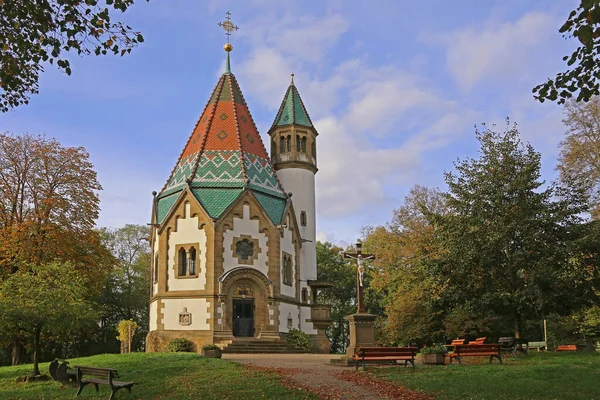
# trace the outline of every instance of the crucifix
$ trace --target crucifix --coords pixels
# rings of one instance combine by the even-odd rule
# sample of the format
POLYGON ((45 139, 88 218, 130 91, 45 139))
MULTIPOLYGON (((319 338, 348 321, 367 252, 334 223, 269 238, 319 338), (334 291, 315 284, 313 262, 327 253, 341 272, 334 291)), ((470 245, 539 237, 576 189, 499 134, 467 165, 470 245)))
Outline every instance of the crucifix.
POLYGON ((362 253, 362 244, 359 240, 356 244, 356 253, 342 253, 343 258, 348 258, 357 260, 357 291, 358 313, 367 313, 364 306, 363 295, 363 276, 365 271, 365 267, 364 262, 370 259, 375 260, 375 255, 362 253))

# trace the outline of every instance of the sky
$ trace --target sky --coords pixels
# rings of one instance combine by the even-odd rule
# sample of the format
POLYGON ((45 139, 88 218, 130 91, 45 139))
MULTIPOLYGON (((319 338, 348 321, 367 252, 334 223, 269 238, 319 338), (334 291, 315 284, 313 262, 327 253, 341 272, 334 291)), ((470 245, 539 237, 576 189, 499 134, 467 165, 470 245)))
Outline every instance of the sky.
POLYGON ((149 224, 153 189, 160 192, 224 68, 226 35, 217 25, 229 10, 239 30, 232 35, 231 65, 265 144, 269 145, 267 133, 289 84, 291 73, 317 131, 318 172, 316 176, 317 216, 317 238, 345 246, 360 237, 362 228, 388 223, 413 185, 445 188, 444 171, 452 171, 455 160, 478 156, 475 126, 496 124, 503 131, 507 117, 517 123, 523 139, 542 153, 542 176, 548 183, 557 177, 555 170, 558 145, 565 133, 562 108, 554 103, 534 101, 531 88, 566 69, 562 57, 572 52, 577 44, 557 32, 578 1, 551 2, 547 0, 431 0, 424 2, 397 0, 153 0, 139 1, 119 18, 143 34, 146 40, 127 56, 71 57, 73 75, 67 76, 48 65, 40 80, 40 94, 32 97, 30 104, 0 115, 0 130, 18 134, 27 132, 56 138, 65 146, 85 146, 103 187, 98 226, 119 227, 129 223, 149 224))

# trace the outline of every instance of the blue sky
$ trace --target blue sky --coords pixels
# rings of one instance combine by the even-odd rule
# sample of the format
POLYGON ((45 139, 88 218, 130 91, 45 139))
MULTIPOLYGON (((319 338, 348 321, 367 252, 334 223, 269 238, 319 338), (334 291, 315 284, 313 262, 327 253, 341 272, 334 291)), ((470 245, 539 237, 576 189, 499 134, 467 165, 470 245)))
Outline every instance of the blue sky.
POLYGON ((224 67, 224 34, 217 25, 228 9, 240 30, 233 35, 232 67, 265 143, 268 130, 294 71, 296 84, 318 131, 317 224, 318 238, 339 243, 354 243, 364 225, 379 225, 388 222, 410 188, 416 184, 445 189, 442 172, 453 169, 453 160, 476 156, 475 123, 498 123, 501 130, 507 116, 519 124, 521 135, 542 153, 544 180, 554 180, 557 147, 565 132, 560 105, 534 102, 531 88, 565 68, 561 58, 573 50, 575 42, 563 39, 557 30, 578 1, 550 2, 546 0, 432 0, 425 2, 393 0, 335 0, 327 1, 249 0, 241 1, 154 0, 138 2, 121 18, 144 34, 146 41, 126 57, 73 57, 73 73, 69 78, 48 66, 40 81, 40 95, 34 96, 29 105, 0 116, 0 131, 39 133, 58 138, 64 145, 86 147, 102 183, 100 226, 118 227, 128 223, 146 224, 150 219, 152 190, 161 190, 224 67))

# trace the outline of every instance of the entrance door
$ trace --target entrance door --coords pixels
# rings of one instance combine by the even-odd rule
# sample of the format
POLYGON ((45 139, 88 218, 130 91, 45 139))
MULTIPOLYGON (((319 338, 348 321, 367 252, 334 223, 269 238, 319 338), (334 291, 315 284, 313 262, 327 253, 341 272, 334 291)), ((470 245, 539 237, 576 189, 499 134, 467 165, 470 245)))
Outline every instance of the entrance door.
POLYGON ((250 337, 254 336, 254 332, 253 309, 254 303, 252 299, 233 299, 233 336, 238 337, 250 337))

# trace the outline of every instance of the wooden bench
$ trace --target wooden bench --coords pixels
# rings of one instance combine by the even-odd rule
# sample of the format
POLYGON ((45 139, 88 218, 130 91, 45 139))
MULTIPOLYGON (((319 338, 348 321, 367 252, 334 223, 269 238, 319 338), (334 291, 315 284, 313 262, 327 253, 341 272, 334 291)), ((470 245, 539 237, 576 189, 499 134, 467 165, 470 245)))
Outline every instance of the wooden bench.
POLYGON ((480 337, 482 338, 478 338, 474 341, 469 342, 469 344, 475 345, 479 345, 484 344, 484 343, 487 338, 488 337, 480 337))
POLYGON ((452 341, 451 344, 444 345, 447 347, 450 348, 454 349, 456 345, 460 345, 464 344, 465 340, 466 339, 456 339, 452 341))
POLYGON ((452 364, 452 360, 455 358, 458 360, 459 364, 462 364, 462 357, 485 357, 489 356, 490 362, 491 363, 494 357, 498 359, 501 365, 502 364, 501 349, 501 344, 464 344, 462 345, 457 345, 453 353, 447 355, 450 357, 450 364, 452 364))
POLYGON ((111 394, 108 400, 114 400, 116 392, 121 389, 125 388, 131 393, 131 387, 136 383, 132 382, 125 382, 112 380, 120 378, 116 369, 102 368, 82 366, 75 366, 77 381, 80 386, 75 396, 79 396, 86 385, 91 384, 95 386, 97 393, 99 390, 99 384, 104 384, 110 386, 111 390, 111 394), (91 376, 94 378, 84 378, 84 376, 91 376))
POLYGON ((366 361, 389 361, 395 363, 398 361, 404 361, 405 368, 410 361, 413 367, 415 366, 415 359, 418 349, 417 347, 360 347, 355 353, 352 358, 356 363, 356 370, 358 370, 359 361, 362 362, 363 369, 366 369, 366 361))
POLYGON ((516 359, 517 356, 517 351, 521 351, 527 355, 528 351, 528 340, 511 337, 500 337, 498 342, 501 346, 501 351, 506 353, 507 352, 511 352, 516 359))
POLYGON ((556 349, 556 351, 576 351, 578 350, 577 345, 559 345, 556 349))
POLYGON ((547 343, 544 341, 540 341, 538 342, 528 342, 528 350, 531 350, 536 349, 538 353, 541 349, 543 349, 547 350, 547 343))

